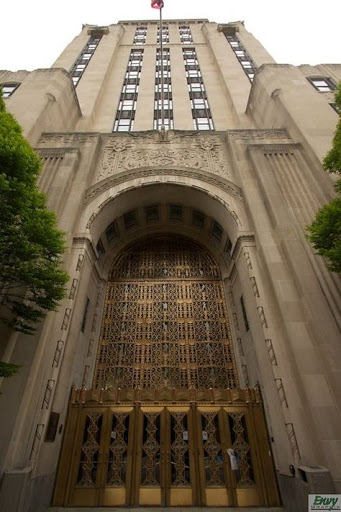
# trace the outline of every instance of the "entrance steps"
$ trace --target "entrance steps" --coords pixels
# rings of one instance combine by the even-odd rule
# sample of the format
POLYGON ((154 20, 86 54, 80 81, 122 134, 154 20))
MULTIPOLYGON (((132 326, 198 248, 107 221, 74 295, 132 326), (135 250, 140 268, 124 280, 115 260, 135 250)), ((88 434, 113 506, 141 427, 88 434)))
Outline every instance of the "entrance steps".
POLYGON ((285 509, 281 507, 210 507, 119 507, 121 508, 114 507, 90 507, 92 508, 84 507, 52 507, 46 510, 49 512, 224 512, 222 511, 231 512, 285 512, 285 509))

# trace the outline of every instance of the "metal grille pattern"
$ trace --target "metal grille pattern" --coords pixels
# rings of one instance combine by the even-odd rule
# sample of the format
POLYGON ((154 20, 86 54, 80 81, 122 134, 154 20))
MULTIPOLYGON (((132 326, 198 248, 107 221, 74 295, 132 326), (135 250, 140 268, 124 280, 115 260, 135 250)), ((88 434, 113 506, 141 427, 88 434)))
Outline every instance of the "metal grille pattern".
POLYGON ((255 482, 253 468, 251 458, 251 451, 248 439, 246 424, 245 419, 245 413, 229 413, 228 416, 230 427, 232 446, 238 456, 239 471, 236 473, 237 483, 238 487, 252 487, 256 485, 255 482))
POLYGON ((143 453, 142 458, 141 485, 144 486, 155 486, 160 485, 160 413, 145 413, 144 418, 143 438, 142 453, 143 453))
POLYGON ((108 284, 94 384, 98 388, 172 389, 177 388, 232 388, 238 385, 236 375, 233 351, 230 342, 230 332, 223 290, 217 267, 208 254, 194 244, 169 238, 139 245, 123 255, 109 277, 116 280, 108 284))
POLYGON ((220 438, 220 433, 218 419, 218 412, 207 412, 201 414, 202 424, 202 435, 204 454, 204 464, 206 487, 225 486, 225 480, 223 460, 222 449, 220 438))
POLYGON ((83 442, 81 449, 81 454, 78 475, 77 486, 84 487, 94 487, 96 482, 100 442, 100 437, 103 415, 98 413, 87 413, 83 442))
POLYGON ((188 427, 187 424, 187 413, 180 412, 178 413, 171 413, 171 433, 172 437, 171 450, 171 485, 175 487, 190 487, 190 477, 189 454, 188 427))
POLYGON ((107 480, 107 486, 121 486, 125 485, 126 479, 128 443, 129 421, 130 413, 114 413, 112 419, 111 441, 108 465, 107 480))

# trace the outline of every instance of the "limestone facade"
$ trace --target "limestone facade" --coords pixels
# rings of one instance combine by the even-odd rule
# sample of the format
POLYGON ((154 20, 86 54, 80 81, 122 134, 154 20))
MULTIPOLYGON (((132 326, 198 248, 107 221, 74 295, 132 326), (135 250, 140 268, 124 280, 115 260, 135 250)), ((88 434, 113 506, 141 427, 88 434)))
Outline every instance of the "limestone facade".
POLYGON ((204 245, 220 265, 225 287, 241 387, 260 385, 282 499, 293 512, 306 492, 299 468, 321 466, 330 472, 335 492, 341 493, 341 414, 340 281, 315 254, 305 237, 305 228, 318 208, 333 197, 333 179, 322 170, 322 159, 330 147, 338 116, 332 107, 333 93, 317 91, 308 78, 323 77, 336 84, 341 78, 341 65, 300 66, 278 65, 241 22, 220 25, 204 20, 166 20, 170 36, 169 43, 173 90, 174 130, 153 131, 156 35, 156 22, 124 21, 108 27, 84 26, 81 33, 72 41, 50 69, 16 73, 0 72, 0 83, 22 82, 6 103, 24 129, 24 133, 45 161, 39 184, 48 197, 48 204, 57 214, 60 228, 66 232, 67 244, 64 265, 70 276, 68 296, 56 312, 50 313, 33 337, 2 331, 1 358, 23 366, 18 375, 2 383, 0 403, 2 414, 0 471, 2 475, 0 509, 8 511, 43 511, 50 504, 71 388, 91 387, 96 356, 105 288, 109 270, 120 252, 132 242, 150 234, 173 233, 186 236, 204 245), (194 131, 178 26, 189 25, 194 40, 187 45, 196 49, 215 130, 194 131), (112 131, 130 51, 135 48, 145 49, 133 131, 122 133, 112 131), (69 72, 92 33, 103 36, 75 89, 69 72), (235 33, 257 69, 252 84, 225 36, 235 33), (52 411, 60 414, 54 442, 44 440, 52 411), (133 46, 135 29, 142 24, 148 28, 145 45, 133 46), (182 206, 182 220, 173 221, 168 214, 171 204, 182 206), (148 206, 158 205, 158 220, 147 222, 145 212, 148 206), (201 228, 192 222, 195 210, 205 215, 201 228), (245 328, 240 298, 244 299, 250 329, 245 328), (136 221, 128 228, 123 218, 132 211, 136 221), (84 333, 80 330, 87 300, 89 305, 84 333), (105 230, 112 224, 116 231, 110 242, 105 230), (216 224, 223 228, 219 237, 213 235, 216 224))

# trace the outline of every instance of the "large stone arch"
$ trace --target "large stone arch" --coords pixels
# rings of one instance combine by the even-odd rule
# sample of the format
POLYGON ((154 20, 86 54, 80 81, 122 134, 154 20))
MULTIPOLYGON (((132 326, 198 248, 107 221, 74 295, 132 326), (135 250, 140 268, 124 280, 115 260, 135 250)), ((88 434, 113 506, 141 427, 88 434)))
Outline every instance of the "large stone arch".
POLYGON ((102 190, 94 195, 90 194, 85 197, 93 197, 89 202, 85 199, 83 212, 78 224, 78 236, 87 237, 95 250, 99 240, 104 244, 105 254, 101 259, 100 264, 101 268, 108 268, 114 253, 127 243, 147 233, 156 232, 164 230, 181 233, 194 239, 199 239, 211 249, 220 260, 230 259, 231 248, 236 245, 237 241, 241 236, 252 235, 242 198, 239 188, 231 184, 230 189, 222 190, 218 185, 209 185, 201 180, 173 174, 169 171, 161 180, 158 174, 139 179, 127 180, 114 186, 99 185, 102 190), (183 207, 183 221, 173 222, 169 217, 168 207, 172 204, 178 204, 183 207), (146 208, 151 205, 158 205, 160 217, 158 222, 146 222, 144 218, 146 208), (126 230, 120 219, 127 213, 136 210, 138 218, 135 226, 126 230), (120 224, 117 228, 118 234, 114 244, 109 244, 104 231, 114 222, 120 224), (193 211, 203 212, 205 228, 201 229, 193 223, 193 211), (217 223, 223 229, 219 240, 218 232, 214 234, 214 227, 217 223), (228 253, 224 255, 228 243, 228 253))

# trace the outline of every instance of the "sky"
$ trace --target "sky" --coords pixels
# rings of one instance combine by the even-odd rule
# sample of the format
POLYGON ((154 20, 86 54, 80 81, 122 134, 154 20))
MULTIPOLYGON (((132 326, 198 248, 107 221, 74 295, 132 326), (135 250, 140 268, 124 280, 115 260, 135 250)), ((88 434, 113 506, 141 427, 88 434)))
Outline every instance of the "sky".
MULTIPOLYGON (((330 0, 324 3, 319 0, 287 0, 279 2, 267 0, 164 0, 165 4, 163 15, 164 19, 204 18, 221 23, 244 21, 246 29, 258 39, 278 63, 301 64, 341 63, 341 30, 340 26, 341 0, 330 0)), ((0 57, 0 69, 15 71, 21 69, 31 70, 50 67, 65 47, 82 30, 82 24, 103 25, 110 25, 122 20, 158 19, 158 11, 150 7, 150 0, 59 0, 55 1, 29 0, 12 0, 4 3, 1 10, 1 29, 2 41, 0 57)))

